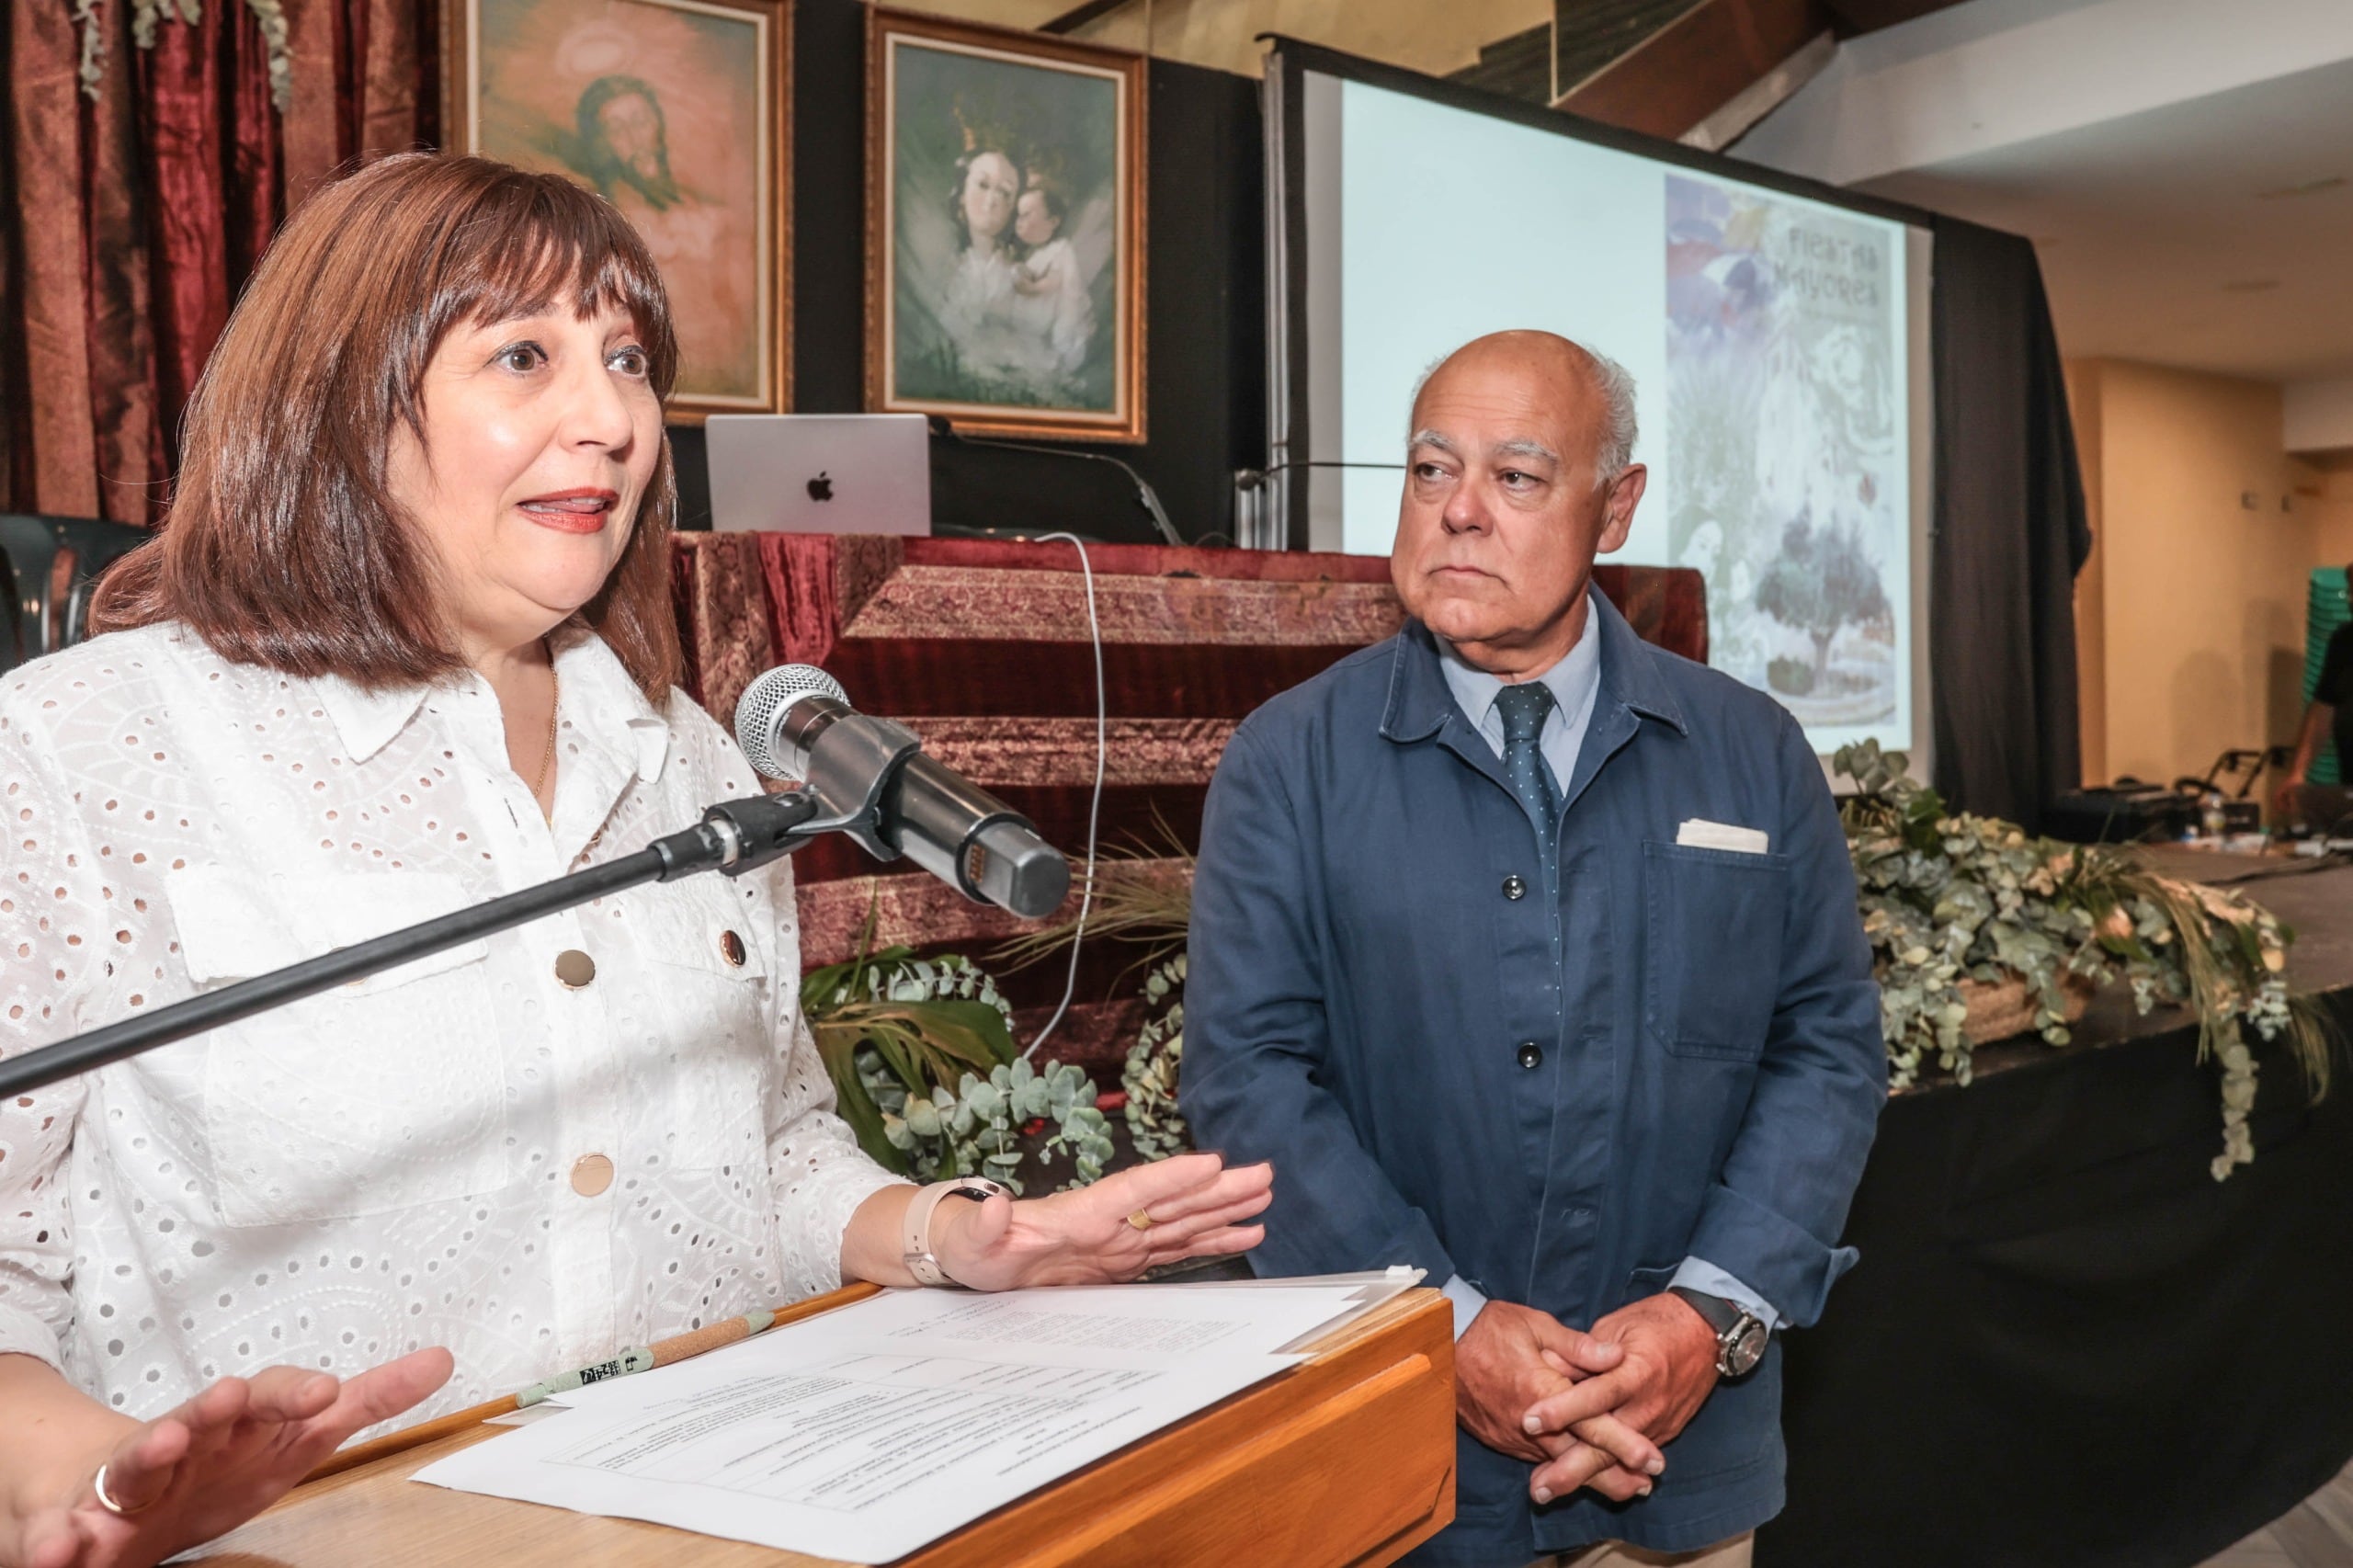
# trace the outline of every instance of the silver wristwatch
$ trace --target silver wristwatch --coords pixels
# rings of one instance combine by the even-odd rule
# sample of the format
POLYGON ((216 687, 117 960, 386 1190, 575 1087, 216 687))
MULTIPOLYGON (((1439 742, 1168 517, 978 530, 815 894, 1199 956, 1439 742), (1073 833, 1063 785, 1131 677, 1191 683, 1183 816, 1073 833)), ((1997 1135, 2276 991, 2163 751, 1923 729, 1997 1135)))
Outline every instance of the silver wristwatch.
POLYGON ((906 1209, 903 1234, 903 1260, 919 1285, 937 1286, 956 1283, 942 1267, 930 1244, 929 1234, 933 1212, 943 1199, 952 1196, 982 1203, 997 1195, 1009 1195, 1009 1189, 995 1181, 977 1176, 967 1176, 934 1183, 920 1189, 906 1209))
POLYGON ((1717 1370, 1726 1380, 1737 1379, 1753 1370, 1762 1358, 1771 1337, 1764 1323, 1747 1309, 1730 1300, 1680 1286, 1670 1286, 1668 1290, 1692 1307, 1716 1334, 1718 1346, 1717 1370))

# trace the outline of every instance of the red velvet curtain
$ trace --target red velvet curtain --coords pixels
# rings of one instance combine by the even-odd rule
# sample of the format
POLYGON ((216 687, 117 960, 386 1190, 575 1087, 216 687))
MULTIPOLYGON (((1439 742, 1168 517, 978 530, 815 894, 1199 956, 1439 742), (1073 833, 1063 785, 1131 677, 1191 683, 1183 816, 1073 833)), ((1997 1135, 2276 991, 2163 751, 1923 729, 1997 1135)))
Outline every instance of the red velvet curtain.
POLYGON ((78 75, 84 49, 71 0, 8 0, 0 31, 0 74, 8 96, 0 121, 0 509, 150 522, 165 502, 182 411, 237 294, 288 209, 338 166, 438 140, 437 0, 282 0, 291 57, 291 98, 282 110, 272 103, 266 41, 245 0, 205 0, 197 21, 164 20, 150 50, 134 45, 129 0, 97 0, 104 74, 93 99, 78 75))

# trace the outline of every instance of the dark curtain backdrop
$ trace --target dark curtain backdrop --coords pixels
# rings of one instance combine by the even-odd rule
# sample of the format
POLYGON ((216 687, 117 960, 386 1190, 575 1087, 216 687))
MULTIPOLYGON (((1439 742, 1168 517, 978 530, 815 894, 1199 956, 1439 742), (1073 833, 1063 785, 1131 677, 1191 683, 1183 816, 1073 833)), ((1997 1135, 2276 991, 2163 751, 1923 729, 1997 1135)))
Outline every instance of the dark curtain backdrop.
POLYGON ((2060 358, 2035 252, 2026 238, 1941 217, 1933 225, 1936 480, 1929 631, 1935 784, 1956 807, 2038 825, 2044 805, 2081 783, 2073 584, 2092 546, 2060 358))
POLYGON ((242 286, 288 207, 339 165, 432 141, 438 132, 436 0, 288 0, 290 100, 273 105, 262 31, 244 0, 210 0, 197 22, 164 21, 152 49, 136 48, 124 0, 106 0, 96 9, 104 40, 104 74, 95 100, 82 90, 80 31, 64 0, 13 0, 0 27, 0 75, 8 96, 0 118, 0 455, 5 509, 149 522, 160 507, 188 396, 242 286))

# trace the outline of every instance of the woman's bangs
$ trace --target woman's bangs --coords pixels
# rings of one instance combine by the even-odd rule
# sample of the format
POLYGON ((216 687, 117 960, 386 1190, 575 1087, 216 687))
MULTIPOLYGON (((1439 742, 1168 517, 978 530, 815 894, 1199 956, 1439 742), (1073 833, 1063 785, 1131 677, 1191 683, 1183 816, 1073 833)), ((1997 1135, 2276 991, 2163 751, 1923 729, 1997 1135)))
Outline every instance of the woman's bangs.
POLYGON ((553 176, 523 176, 532 188, 513 193, 525 199, 497 203, 475 215, 458 244, 437 325, 443 331, 461 321, 491 323, 544 312, 568 298, 581 319, 611 308, 634 321, 651 361, 650 381, 665 399, 676 379, 676 351, 665 288, 656 267, 633 228, 602 199, 553 176))

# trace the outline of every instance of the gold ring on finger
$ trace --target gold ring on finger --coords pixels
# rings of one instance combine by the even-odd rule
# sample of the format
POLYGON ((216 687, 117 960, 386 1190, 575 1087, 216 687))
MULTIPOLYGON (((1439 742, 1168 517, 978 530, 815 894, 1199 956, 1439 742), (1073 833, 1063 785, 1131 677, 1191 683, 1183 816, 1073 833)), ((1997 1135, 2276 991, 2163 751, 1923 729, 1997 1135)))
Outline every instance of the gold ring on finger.
POLYGON ((119 1503, 110 1494, 108 1485, 108 1465, 102 1463, 93 1479, 92 1485, 97 1500, 103 1508, 117 1517, 127 1517, 151 1505, 142 1505, 139 1508, 127 1507, 119 1503))
POLYGON ((1146 1231, 1156 1222, 1145 1209, 1139 1209, 1127 1216, 1127 1222, 1137 1231, 1146 1231))

